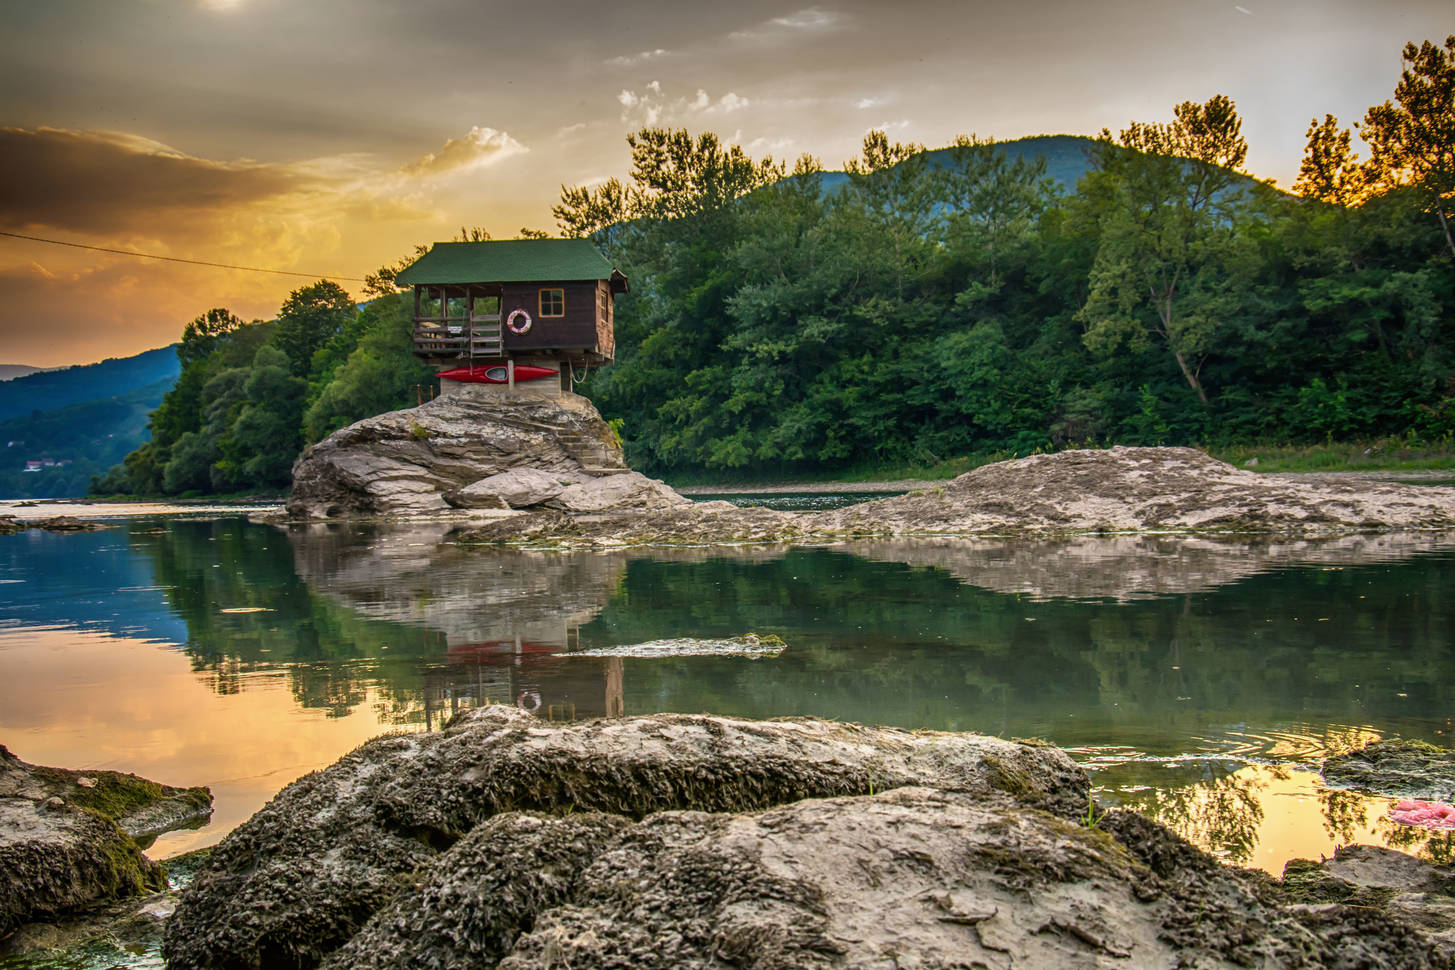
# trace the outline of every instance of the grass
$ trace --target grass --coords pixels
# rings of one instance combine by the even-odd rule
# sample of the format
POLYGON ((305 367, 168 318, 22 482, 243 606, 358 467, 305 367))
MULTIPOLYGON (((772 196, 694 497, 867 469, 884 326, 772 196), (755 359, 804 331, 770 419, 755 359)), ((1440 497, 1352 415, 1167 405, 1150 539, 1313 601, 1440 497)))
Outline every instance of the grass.
MULTIPOLYGON (((1210 456, 1240 468, 1255 457, 1257 472, 1450 470, 1455 478, 1455 441, 1424 442, 1400 439, 1380 439, 1307 445, 1259 443, 1204 447, 1210 456)), ((1002 451, 969 455, 919 464, 894 464, 813 471, 770 469, 745 469, 732 472, 687 471, 664 476, 673 487, 702 486, 732 486, 841 483, 914 479, 929 481, 949 479, 987 464, 1025 456, 1002 451)), ((1068 447, 1110 447, 1110 443, 1092 443, 1068 447)))
POLYGON ((1257 459, 1256 471, 1262 472, 1451 470, 1455 474, 1455 442, 1444 441, 1432 443, 1407 441, 1399 439, 1382 439, 1370 441, 1337 442, 1306 446, 1271 444, 1239 445, 1207 449, 1214 458, 1245 468, 1249 459, 1257 459))

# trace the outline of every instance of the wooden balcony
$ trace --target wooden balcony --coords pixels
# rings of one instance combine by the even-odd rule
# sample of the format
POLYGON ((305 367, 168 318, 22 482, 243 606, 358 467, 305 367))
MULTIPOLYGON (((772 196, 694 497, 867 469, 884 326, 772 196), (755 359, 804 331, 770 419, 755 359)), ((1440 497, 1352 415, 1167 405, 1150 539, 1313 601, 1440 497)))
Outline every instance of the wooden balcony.
POLYGON ((463 321, 443 321, 436 319, 416 319, 413 332, 414 353, 423 357, 503 357, 503 341, 499 314, 486 317, 476 317, 467 324, 463 321))

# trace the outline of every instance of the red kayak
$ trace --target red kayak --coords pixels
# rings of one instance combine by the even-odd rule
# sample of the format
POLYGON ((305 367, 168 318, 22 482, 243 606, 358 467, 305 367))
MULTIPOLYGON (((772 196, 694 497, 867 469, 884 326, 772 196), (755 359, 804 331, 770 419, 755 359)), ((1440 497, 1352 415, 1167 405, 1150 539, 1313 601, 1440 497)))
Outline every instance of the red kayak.
MULTIPOLYGON (((463 382, 505 384, 509 382, 507 368, 503 364, 490 366, 462 367, 438 372, 436 377, 463 382)), ((554 369, 530 365, 515 365, 515 382, 521 383, 559 375, 558 371, 554 369)))

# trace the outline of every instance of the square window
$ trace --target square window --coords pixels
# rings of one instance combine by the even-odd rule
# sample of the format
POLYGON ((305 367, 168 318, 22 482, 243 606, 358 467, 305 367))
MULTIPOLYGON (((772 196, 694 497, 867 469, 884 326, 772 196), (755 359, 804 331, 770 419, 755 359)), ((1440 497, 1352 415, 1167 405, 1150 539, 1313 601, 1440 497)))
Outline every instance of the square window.
POLYGON ((559 317, 564 316, 564 288, 559 288, 540 289, 539 306, 540 317, 559 317))

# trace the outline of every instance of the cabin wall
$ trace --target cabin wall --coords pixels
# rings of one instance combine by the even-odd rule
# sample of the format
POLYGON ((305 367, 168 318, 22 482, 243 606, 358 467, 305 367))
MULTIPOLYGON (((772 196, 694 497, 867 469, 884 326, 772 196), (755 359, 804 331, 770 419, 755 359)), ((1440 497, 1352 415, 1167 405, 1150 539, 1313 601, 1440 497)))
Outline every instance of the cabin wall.
POLYGON ((614 294, 611 292, 609 282, 601 279, 596 285, 597 295, 596 334, 598 352, 609 358, 614 358, 614 294))
POLYGON ((568 348, 596 349, 599 345, 599 330, 597 315, 597 281, 507 283, 502 285, 501 311, 503 323, 516 308, 526 309, 532 320, 531 330, 524 334, 515 334, 507 327, 503 328, 504 347, 507 352, 568 348), (542 317, 539 311, 539 291, 544 288, 564 289, 564 317, 542 317))

